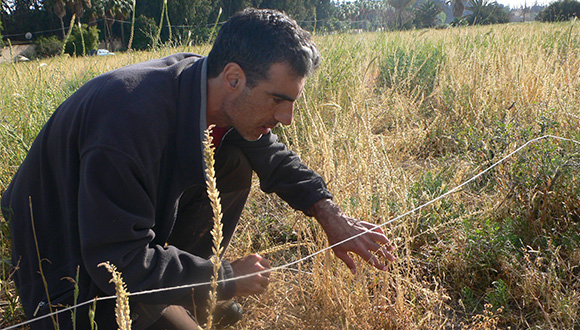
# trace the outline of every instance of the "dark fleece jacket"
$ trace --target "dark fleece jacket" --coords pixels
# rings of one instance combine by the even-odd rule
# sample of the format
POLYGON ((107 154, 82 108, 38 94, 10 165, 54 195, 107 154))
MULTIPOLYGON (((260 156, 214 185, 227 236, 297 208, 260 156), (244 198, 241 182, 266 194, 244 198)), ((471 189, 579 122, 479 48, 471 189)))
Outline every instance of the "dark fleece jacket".
MULTIPOLYGON (((96 266, 108 260, 120 270, 130 292, 209 281, 213 268, 209 261, 165 244, 173 227, 179 198, 185 189, 195 184, 204 183, 200 121, 202 60, 195 54, 176 54, 165 58, 133 65, 106 73, 86 83, 57 109, 36 138, 28 154, 2 198, 2 210, 11 227, 13 253, 14 277, 27 318, 48 313, 46 289, 52 304, 73 305, 73 280, 79 274, 79 302, 114 294, 114 286, 109 282, 111 276, 104 267, 96 266), (44 286, 39 270, 38 254, 43 259, 42 266, 48 289, 44 286)), ((309 169, 271 133, 254 142, 244 141, 235 130, 226 135, 223 143, 232 143, 241 147, 260 179, 262 189, 267 192, 275 192, 294 208, 305 212, 318 200, 331 197, 322 178, 309 169)), ((191 289, 180 289, 149 295, 135 296, 130 299, 151 303, 173 303, 191 294, 191 289)), ((112 299, 97 306, 97 323, 101 329, 115 329, 112 299)), ((87 305, 77 312, 77 328, 88 328, 87 305)), ((231 298, 236 288, 232 281, 220 285, 221 298, 231 298)), ((61 329, 70 328, 70 314, 58 315, 61 329)), ((234 276, 231 267, 226 261, 221 270, 221 279, 234 276)), ((35 326, 45 328, 52 323, 46 319, 35 326)))

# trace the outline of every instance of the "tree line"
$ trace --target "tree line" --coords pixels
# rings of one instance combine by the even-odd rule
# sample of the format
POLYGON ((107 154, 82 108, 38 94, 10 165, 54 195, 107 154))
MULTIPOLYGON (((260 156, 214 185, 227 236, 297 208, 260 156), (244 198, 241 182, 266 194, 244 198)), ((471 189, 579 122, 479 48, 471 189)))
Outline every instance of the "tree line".
MULTIPOLYGON (((153 47, 161 43, 180 43, 202 42, 209 39, 221 23, 237 12, 247 7, 279 9, 287 13, 308 30, 319 32, 354 30, 362 31, 425 28, 449 25, 507 23, 510 18, 508 9, 492 0, 366 0, 346 1, 316 0, 198 0, 194 1, 178 0, 1 0, 0 23, 0 33, 14 41, 30 39, 35 40, 52 36, 63 41, 71 31, 83 38, 85 29, 90 38, 108 41, 117 40, 125 48, 135 41, 135 48, 153 47), (89 35, 97 32, 97 37, 89 35), (73 27, 77 27, 79 31, 75 32, 73 27)), ((559 0, 569 2, 577 0, 559 0)))

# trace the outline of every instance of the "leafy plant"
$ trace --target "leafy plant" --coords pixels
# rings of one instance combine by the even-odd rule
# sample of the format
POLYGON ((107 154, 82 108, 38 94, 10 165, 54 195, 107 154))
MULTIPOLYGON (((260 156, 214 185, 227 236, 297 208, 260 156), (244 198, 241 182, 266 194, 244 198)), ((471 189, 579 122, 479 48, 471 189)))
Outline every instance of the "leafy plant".
POLYGON ((3 26, 1 20, 0 23, 0 47, 4 47, 3 36, 2 37, 3 26))
POLYGON ((88 55, 90 51, 97 48, 98 42, 99 30, 94 26, 90 27, 84 23, 81 28, 75 25, 72 30, 72 32, 66 43, 65 48, 65 52, 71 56, 75 55, 80 56, 88 55))
POLYGON ((498 279, 492 283, 493 287, 493 290, 487 293, 487 298, 488 302, 492 305, 494 309, 497 309, 507 307, 508 302, 509 298, 508 288, 504 280, 498 279))
POLYGON ((61 54, 63 45, 63 41, 58 38, 59 37, 53 36, 48 37, 40 37, 35 41, 36 47, 36 52, 37 56, 41 58, 48 57, 52 57, 61 54))
POLYGON ((575 17, 577 18, 580 17, 580 2, 576 0, 560 0, 550 4, 550 5, 545 8, 536 16, 536 20, 544 22, 565 21, 569 20, 575 17))
POLYGON ((154 47, 155 37, 156 32, 158 28, 156 23, 154 19, 141 15, 135 21, 135 27, 133 44, 133 48, 137 50, 143 50, 150 49, 154 47))

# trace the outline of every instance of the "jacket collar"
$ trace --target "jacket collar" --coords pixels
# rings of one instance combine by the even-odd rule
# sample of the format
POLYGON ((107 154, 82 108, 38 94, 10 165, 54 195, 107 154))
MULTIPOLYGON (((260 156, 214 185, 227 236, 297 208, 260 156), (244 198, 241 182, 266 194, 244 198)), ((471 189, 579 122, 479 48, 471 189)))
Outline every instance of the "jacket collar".
POLYGON ((181 73, 179 83, 176 139, 177 157, 176 161, 177 171, 183 182, 199 183, 204 181, 203 166, 203 148, 202 144, 203 138, 203 131, 206 125, 207 83, 207 63, 206 58, 201 58, 188 68, 181 73))

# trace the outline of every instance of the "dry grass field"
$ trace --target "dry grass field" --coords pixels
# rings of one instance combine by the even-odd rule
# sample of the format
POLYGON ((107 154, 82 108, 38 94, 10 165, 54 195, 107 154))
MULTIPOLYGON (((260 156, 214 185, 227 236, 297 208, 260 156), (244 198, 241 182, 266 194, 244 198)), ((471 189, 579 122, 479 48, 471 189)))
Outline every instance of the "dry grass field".
MULTIPOLYGON (((324 58, 322 67, 310 78, 298 104, 294 125, 277 129, 276 134, 310 166, 325 177, 337 203, 351 216, 377 224, 388 222, 436 198, 483 171, 531 139, 549 134, 580 141, 580 27, 576 21, 557 24, 516 24, 432 30, 315 36, 324 58)), ((266 294, 238 300, 246 311, 238 329, 580 329, 580 144, 548 138, 535 142, 447 197, 385 225, 387 236, 395 243, 397 260, 383 273, 359 261, 357 275, 353 275, 329 250, 272 274, 272 282, 266 294)), ((90 78, 115 68, 180 51, 209 52, 209 46, 197 48, 166 48, 155 52, 124 54, 109 57, 65 58, 0 65, 0 194, 5 190, 34 137, 59 103, 90 78)), ((290 209, 277 196, 260 193, 257 179, 235 238, 225 256, 232 259, 254 252, 265 253, 275 267, 300 259, 327 246, 326 237, 316 221, 290 209)), ((10 276, 10 238, 7 223, 1 220, 0 328, 24 320, 10 276)))

